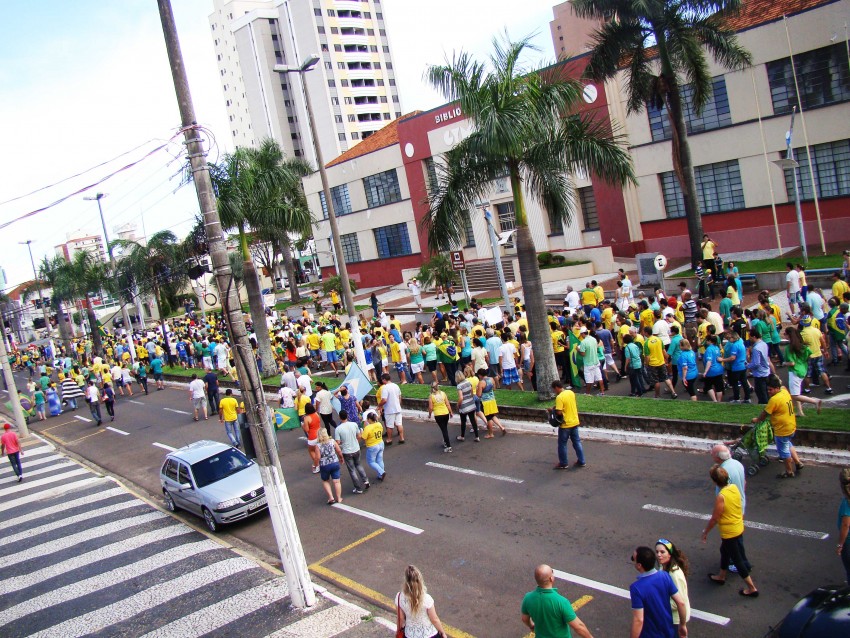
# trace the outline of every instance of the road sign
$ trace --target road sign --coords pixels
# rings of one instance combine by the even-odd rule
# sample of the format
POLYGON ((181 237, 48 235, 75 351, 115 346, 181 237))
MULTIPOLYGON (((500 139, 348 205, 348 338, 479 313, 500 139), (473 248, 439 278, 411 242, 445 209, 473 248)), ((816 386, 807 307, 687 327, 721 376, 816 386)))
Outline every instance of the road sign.
POLYGON ((665 256, 661 254, 657 254, 654 260, 654 264, 657 271, 662 271, 665 269, 667 264, 667 260, 665 256))
POLYGON ((465 263, 464 256, 462 251, 452 251, 450 254, 450 259, 453 271, 461 271, 465 269, 465 263))

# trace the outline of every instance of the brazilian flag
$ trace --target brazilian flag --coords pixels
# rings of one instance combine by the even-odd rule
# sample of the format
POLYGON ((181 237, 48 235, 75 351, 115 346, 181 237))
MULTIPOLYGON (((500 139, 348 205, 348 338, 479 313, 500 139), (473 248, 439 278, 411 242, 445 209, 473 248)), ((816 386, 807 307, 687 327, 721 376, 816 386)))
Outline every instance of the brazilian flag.
POLYGON ((569 353, 571 384, 574 388, 581 388, 584 383, 581 370, 583 362, 582 356, 578 351, 578 346, 581 341, 571 330, 568 331, 569 341, 569 353))
POLYGON ((278 408, 274 410, 274 422, 276 430, 290 430, 300 427, 300 423, 297 409, 293 408, 278 408))
POLYGON ((101 336, 107 336, 107 333, 99 319, 95 319, 97 330, 100 332, 101 336))

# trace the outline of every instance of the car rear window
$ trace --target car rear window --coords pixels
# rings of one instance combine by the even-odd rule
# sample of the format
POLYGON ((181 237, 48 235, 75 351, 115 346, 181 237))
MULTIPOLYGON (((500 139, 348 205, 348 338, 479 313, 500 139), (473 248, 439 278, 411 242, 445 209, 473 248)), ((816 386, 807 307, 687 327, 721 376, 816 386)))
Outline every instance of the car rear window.
POLYGON ((192 471, 197 487, 203 487, 243 470, 254 463, 236 449, 230 448, 193 464, 192 471))

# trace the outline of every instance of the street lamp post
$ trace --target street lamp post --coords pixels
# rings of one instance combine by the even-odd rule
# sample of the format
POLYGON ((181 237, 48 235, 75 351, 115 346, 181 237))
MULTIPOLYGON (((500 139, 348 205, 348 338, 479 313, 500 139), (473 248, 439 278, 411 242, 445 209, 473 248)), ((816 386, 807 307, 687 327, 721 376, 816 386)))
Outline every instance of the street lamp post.
MULTIPOLYGON (((804 264, 808 262, 808 257, 806 240, 799 193, 798 174, 799 163, 794 158, 794 154, 791 141, 792 139, 794 118, 796 107, 792 109, 790 128, 786 135, 786 143, 787 151, 786 158, 772 161, 773 163, 782 169, 791 169, 793 177, 794 191, 794 198, 799 237, 804 264)), ((813 183, 811 188, 815 189, 817 185, 813 183)))
POLYGON ((110 265, 113 270, 113 275, 116 280, 116 292, 121 309, 122 315, 129 344, 128 343, 132 362, 135 363, 136 359, 135 345, 133 337, 133 329, 126 306, 121 298, 121 291, 118 282, 118 275, 112 245, 110 244, 104 218, 101 200, 107 195, 99 192, 93 197, 85 197, 84 199, 89 201, 96 200, 103 229, 104 239, 107 249, 110 265))
POLYGON ((488 229, 488 232, 493 254, 493 256, 499 283, 505 305, 505 309, 508 314, 512 314, 512 306, 506 284, 501 259, 501 254, 494 224, 491 212, 483 205, 482 209, 488 229))
POLYGON ((342 248, 339 230, 325 167, 319 143, 314 114, 309 94, 308 87, 303 75, 313 69, 320 59, 319 55, 311 54, 300 66, 294 67, 286 65, 275 65, 274 71, 285 74, 294 73, 301 75, 301 83, 305 101, 309 125, 324 196, 327 208, 332 238, 333 252, 337 255, 336 263, 341 283, 343 299, 348 316, 357 362, 362 370, 366 371, 366 364, 362 341, 346 264, 343 258, 344 253, 342 248))
POLYGON ((33 257, 31 247, 33 240, 26 240, 18 243, 22 245, 27 245, 34 277, 37 285, 39 300, 44 316, 45 326, 49 338, 51 337, 52 333, 51 325, 49 319, 48 311, 43 298, 41 282, 38 276, 33 257))

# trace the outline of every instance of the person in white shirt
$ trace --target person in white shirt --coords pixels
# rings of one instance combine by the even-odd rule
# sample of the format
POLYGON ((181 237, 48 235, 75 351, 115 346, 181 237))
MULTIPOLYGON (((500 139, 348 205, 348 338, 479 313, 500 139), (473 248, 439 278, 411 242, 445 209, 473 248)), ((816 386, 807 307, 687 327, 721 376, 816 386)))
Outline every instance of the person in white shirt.
POLYGON ((188 388, 189 398, 193 406, 193 415, 194 421, 199 421, 199 409, 203 412, 205 420, 208 420, 208 415, 206 394, 205 385, 202 379, 198 378, 197 374, 193 374, 188 388))
POLYGON ((356 423, 348 420, 349 416, 345 410, 340 410, 339 415, 341 422, 335 429, 334 439, 340 442, 341 451, 354 486, 353 493, 361 494, 370 487, 367 475, 360 461, 360 429, 356 423))
POLYGON ((302 389, 305 396, 311 398, 313 393, 312 386, 312 380, 310 376, 305 374, 302 374, 296 371, 296 378, 297 386, 302 389))
POLYGON ((567 294, 564 301, 566 306, 570 309, 573 310, 579 307, 580 303, 579 293, 575 291, 572 286, 568 286, 567 290, 567 294))
POLYGON ((419 312, 422 312, 422 307, 421 290, 418 282, 415 277, 407 284, 410 290, 414 300, 418 307, 419 312))
POLYGON ((800 292, 799 273, 791 262, 789 262, 785 265, 788 271, 786 275, 786 291, 790 309, 792 313, 796 313, 795 307, 800 303, 800 292))
POLYGON ((404 431, 402 422, 401 399, 401 392, 399 386, 391 381, 390 373, 384 373, 381 377, 382 384, 381 389, 381 399, 379 406, 383 412, 387 439, 384 445, 392 445, 392 441, 395 429, 398 429, 399 443, 405 444, 404 431))
POLYGON ((523 384, 518 372, 516 365, 517 353, 516 349, 510 341, 510 333, 504 332, 501 337, 503 342, 498 350, 502 379, 502 387, 509 389, 512 384, 518 384, 520 391, 524 390, 523 384))
POLYGON ((294 399, 296 391, 286 385, 281 385, 278 392, 279 408, 294 408, 294 399))
POLYGON ((89 384, 86 390, 85 396, 90 408, 90 411, 98 426, 101 425, 102 421, 100 409, 100 394, 94 380, 89 380, 89 384))
POLYGON ((121 367, 117 364, 112 366, 110 373, 113 380, 114 386, 123 397, 124 394, 123 388, 124 384, 123 375, 121 369, 121 367))
MULTIPOLYGON (((670 344, 671 338, 670 325, 666 318, 657 318, 653 326, 652 331, 653 335, 659 338, 665 348, 670 344)), ((660 314, 658 310, 656 314, 660 314)))
POLYGON ((298 386, 295 371, 291 369, 287 369, 281 376, 280 385, 290 388, 293 392, 297 391, 298 386))
POLYGON ((228 363, 229 353, 226 343, 220 342, 215 346, 215 354, 217 362, 217 370, 228 371, 229 367, 229 361, 228 363))

